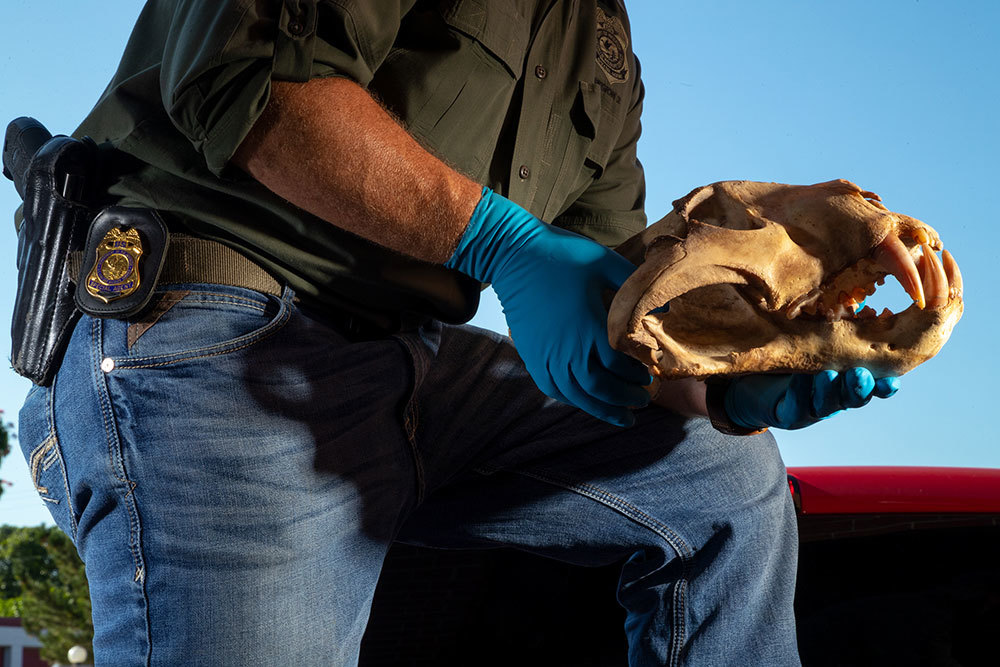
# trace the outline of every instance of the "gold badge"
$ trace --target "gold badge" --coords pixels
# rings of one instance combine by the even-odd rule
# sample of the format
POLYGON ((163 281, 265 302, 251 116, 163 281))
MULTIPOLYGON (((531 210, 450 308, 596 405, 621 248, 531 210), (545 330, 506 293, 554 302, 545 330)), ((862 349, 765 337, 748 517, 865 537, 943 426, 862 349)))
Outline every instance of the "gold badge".
POLYGON ((107 303, 132 294, 140 286, 140 276, 138 270, 138 262, 143 250, 138 231, 134 228, 123 230, 119 228, 111 228, 97 247, 95 265, 87 277, 86 288, 89 294, 107 303))
POLYGON ((608 17, 601 7, 597 7, 597 41, 596 58, 599 66, 612 84, 628 82, 630 72, 628 66, 628 37, 618 16, 608 17))

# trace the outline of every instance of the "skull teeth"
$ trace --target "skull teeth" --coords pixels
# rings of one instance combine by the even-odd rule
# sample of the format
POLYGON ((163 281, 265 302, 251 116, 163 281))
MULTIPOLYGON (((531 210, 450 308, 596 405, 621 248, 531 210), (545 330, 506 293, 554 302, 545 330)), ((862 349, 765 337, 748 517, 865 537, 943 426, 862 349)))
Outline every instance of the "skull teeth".
POLYGON ((804 309, 808 312, 815 312, 814 307, 822 295, 822 291, 818 289, 814 289, 807 293, 797 298, 792 301, 787 308, 786 313, 787 318, 791 320, 799 316, 804 309))
POLYGON ((845 319, 869 319, 890 317, 894 314, 887 309, 878 315, 869 307, 861 308, 862 302, 876 291, 876 285, 883 285, 887 274, 894 275, 919 309, 939 309, 947 305, 951 299, 962 298, 962 278, 956 262, 949 252, 943 250, 940 259, 934 250, 934 244, 941 245, 939 240, 933 239, 923 228, 913 231, 913 239, 919 244, 910 250, 897 235, 890 235, 877 247, 871 260, 863 260, 853 271, 856 280, 869 271, 870 281, 855 287, 850 286, 834 291, 828 287, 825 291, 814 289, 790 302, 785 311, 788 319, 794 319, 804 313, 821 317, 831 323, 845 319))
POLYGON ((931 247, 926 244, 921 244, 921 256, 918 261, 918 265, 927 300, 927 308, 932 309, 942 308, 947 304, 949 296, 949 280, 941 261, 931 247))
POLYGON ((856 313, 856 317, 859 319, 873 319, 878 316, 875 310, 869 306, 866 306, 856 313))
POLYGON ((943 249, 942 254, 942 259, 943 267, 949 287, 949 298, 961 298, 964 286, 961 273, 957 263, 949 251, 943 249))
POLYGON ((886 271, 896 277, 906 292, 916 303, 920 309, 924 309, 926 304, 920 272, 915 261, 907 248, 895 234, 889 234, 886 238, 877 248, 875 252, 875 259, 886 271))
POLYGON ((850 318, 854 316, 854 311, 853 307, 840 303, 826 311, 825 317, 828 322, 835 322, 846 318, 850 318))

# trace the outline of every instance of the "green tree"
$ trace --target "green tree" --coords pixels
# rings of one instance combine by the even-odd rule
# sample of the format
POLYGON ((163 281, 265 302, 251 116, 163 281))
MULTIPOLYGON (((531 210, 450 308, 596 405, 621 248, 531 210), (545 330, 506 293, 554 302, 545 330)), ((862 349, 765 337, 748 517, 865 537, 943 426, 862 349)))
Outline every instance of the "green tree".
MULTIPOLYGON (((12 422, 2 423, 4 415, 2 409, 0 409, 0 464, 4 458, 9 454, 11 449, 11 442, 16 439, 16 434, 14 430, 14 426, 12 422)), ((0 478, 0 496, 2 496, 6 483, 0 478)))
POLYGON ((68 649, 77 644, 84 646, 92 656, 93 630, 89 592, 83 565, 70 539, 56 527, 24 527, 0 526, 0 597, 19 613, 26 631, 39 638, 42 644, 41 657, 50 662, 64 662, 68 649))

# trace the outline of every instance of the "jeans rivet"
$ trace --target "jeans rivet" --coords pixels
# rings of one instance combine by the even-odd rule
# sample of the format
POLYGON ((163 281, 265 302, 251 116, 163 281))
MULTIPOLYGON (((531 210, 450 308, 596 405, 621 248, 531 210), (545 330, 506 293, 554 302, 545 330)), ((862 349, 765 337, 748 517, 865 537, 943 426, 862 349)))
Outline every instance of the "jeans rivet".
POLYGON ((100 367, 103 372, 108 373, 112 371, 115 367, 115 363, 113 359, 109 357, 102 359, 100 367))

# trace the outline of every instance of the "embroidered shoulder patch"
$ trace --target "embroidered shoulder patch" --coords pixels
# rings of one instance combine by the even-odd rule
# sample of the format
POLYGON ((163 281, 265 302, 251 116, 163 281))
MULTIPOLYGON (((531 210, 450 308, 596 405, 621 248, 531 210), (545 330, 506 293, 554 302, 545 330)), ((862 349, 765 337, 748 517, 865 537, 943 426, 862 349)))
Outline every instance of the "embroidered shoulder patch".
POLYGON ((628 38, 620 19, 616 16, 608 17, 601 7, 597 7, 597 38, 596 59, 599 66, 612 84, 623 83, 628 81, 630 73, 628 65, 628 38))

